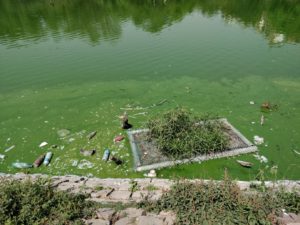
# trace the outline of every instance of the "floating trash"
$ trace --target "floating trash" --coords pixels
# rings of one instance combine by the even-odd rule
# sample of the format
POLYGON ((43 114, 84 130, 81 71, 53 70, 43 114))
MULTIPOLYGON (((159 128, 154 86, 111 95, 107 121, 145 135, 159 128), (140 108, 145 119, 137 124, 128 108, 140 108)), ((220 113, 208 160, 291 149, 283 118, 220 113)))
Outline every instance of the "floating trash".
POLYGON ((4 150, 4 152, 8 152, 16 147, 15 146, 15 145, 12 146, 4 150))
POLYGON ((0 154, 0 159, 3 159, 1 160, 5 159, 6 156, 2 154, 0 154))
POLYGON ((77 167, 78 163, 78 160, 72 160, 71 162, 73 167, 77 167))
POLYGON ((89 169, 94 167, 94 164, 87 160, 81 160, 77 167, 79 168, 77 169, 89 169))
POLYGON ((97 132, 98 131, 93 131, 95 132, 91 132, 91 133, 87 135, 87 138, 90 140, 94 138, 96 136, 97 132))
POLYGON ((257 154, 253 156, 262 163, 268 163, 268 159, 264 156, 261 156, 257 154))
POLYGON ((40 166, 43 162, 45 157, 45 154, 43 154, 40 156, 34 161, 33 166, 36 168, 40 166))
POLYGON ((106 149, 104 152, 103 158, 102 159, 103 161, 107 161, 109 157, 110 153, 109 149, 106 149))
POLYGON ((47 142, 43 142, 38 146, 42 148, 43 147, 49 144, 47 142))
POLYGON ((68 142, 70 143, 76 140, 74 139, 76 138, 69 138, 68 142))
POLYGON ((256 103, 254 101, 250 101, 249 103, 250 105, 254 105, 256 103))
POLYGON ((240 160, 236 160, 236 162, 242 166, 248 168, 250 168, 254 165, 250 162, 240 160))
POLYGON ((264 143, 264 138, 262 137, 260 137, 256 135, 254 137, 254 144, 256 145, 260 145, 264 143))
POLYGON ((115 162, 116 165, 120 165, 124 163, 123 162, 121 159, 119 159, 114 156, 110 159, 114 162, 115 162))
POLYGON ((123 140, 124 140, 124 136, 120 135, 119 135, 115 137, 114 140, 115 143, 120 142, 123 140))
POLYGON ((21 162, 14 162, 16 163, 12 163, 12 166, 19 169, 31 168, 34 166, 32 164, 21 162))
POLYGON ((62 130, 58 130, 57 133, 60 138, 63 138, 67 136, 71 133, 70 130, 64 129, 60 129, 62 130))
POLYGON ((156 170, 149 170, 151 171, 147 174, 144 174, 145 177, 153 178, 157 176, 156 172, 154 171, 156 170))
POLYGON ((85 150, 81 149, 80 152, 82 155, 87 156, 91 156, 96 153, 96 150, 85 150))
POLYGON ((50 162, 53 155, 52 152, 47 152, 43 162, 43 163, 46 167, 50 162))
POLYGON ((300 152, 299 152, 295 150, 293 150, 296 154, 300 155, 300 152))

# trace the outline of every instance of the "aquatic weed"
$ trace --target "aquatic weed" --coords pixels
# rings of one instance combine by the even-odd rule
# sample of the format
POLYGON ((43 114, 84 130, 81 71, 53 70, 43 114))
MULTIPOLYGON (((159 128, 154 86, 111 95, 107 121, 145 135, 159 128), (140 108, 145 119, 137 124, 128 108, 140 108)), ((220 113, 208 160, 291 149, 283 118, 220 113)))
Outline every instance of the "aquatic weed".
POLYGON ((182 108, 176 108, 148 121, 147 126, 150 130, 148 139, 154 141, 161 152, 166 155, 175 158, 187 158, 201 154, 205 154, 227 150, 230 141, 223 131, 223 123, 208 115, 197 117, 187 110, 182 108))

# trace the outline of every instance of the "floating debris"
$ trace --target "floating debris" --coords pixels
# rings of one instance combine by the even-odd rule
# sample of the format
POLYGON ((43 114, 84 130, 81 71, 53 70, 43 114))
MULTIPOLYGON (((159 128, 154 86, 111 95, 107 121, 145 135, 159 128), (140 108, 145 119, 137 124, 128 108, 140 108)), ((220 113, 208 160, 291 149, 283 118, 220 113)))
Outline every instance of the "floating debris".
POLYGON ((257 154, 253 156, 262 163, 268 163, 268 159, 264 156, 261 156, 257 154))
POLYGON ((33 166, 36 168, 40 166, 43 162, 45 157, 45 154, 43 154, 40 156, 34 161, 33 166))
POLYGON ((38 146, 42 148, 43 147, 49 144, 47 142, 43 142, 38 146))
POLYGON ((265 102, 261 104, 261 109, 263 112, 267 112, 274 111, 278 109, 278 105, 276 104, 272 104, 269 102, 265 102))
POLYGON ((300 155, 300 152, 299 152, 295 150, 293 150, 296 154, 300 155))
POLYGON ((256 135, 254 137, 254 144, 256 145, 260 145, 264 143, 264 138, 262 137, 260 137, 256 135))
POLYGON ((19 169, 31 168, 34 166, 32 164, 21 162, 14 162, 16 163, 12 163, 12 166, 19 169))
POLYGON ((82 155, 87 156, 91 156, 96 153, 96 150, 85 150, 81 149, 80 152, 82 155))
MULTIPOLYGON (((43 162, 43 163, 46 167, 50 162, 53 155, 52 152, 47 152, 43 162)), ((59 159, 58 157, 57 162, 59 159)))
POLYGON ((71 163, 72 161, 72 166, 75 167, 77 167, 78 163, 78 160, 72 160, 71 163))
POLYGON ((58 145, 52 145, 51 148, 55 149, 56 147, 57 149, 58 145))
POLYGON ((60 129, 62 130, 58 130, 57 133, 60 138, 63 138, 67 136, 71 133, 70 130, 66 129, 60 129))
POLYGON ((117 158, 114 156, 111 158, 111 161, 115 162, 116 165, 120 165, 124 163, 123 162, 122 160, 117 158))
POLYGON ((274 175, 276 175, 278 171, 278 166, 276 165, 272 166, 270 169, 270 173, 274 175))
POLYGON ((264 125, 264 115, 261 115, 260 122, 261 125, 264 125))
POLYGON ((250 105, 254 105, 256 103, 254 101, 250 101, 249 103, 250 105))
POLYGON ((120 135, 119 135, 115 137, 114 140, 115 143, 119 142, 123 140, 124 140, 124 136, 120 135))
POLYGON ((147 174, 144 174, 145 177, 153 178, 157 176, 156 171, 154 170, 149 170, 151 171, 147 174))
POLYGON ((12 146, 4 150, 4 152, 8 152, 16 147, 15 146, 15 145, 12 146))
POLYGON ((240 160, 236 160, 236 162, 240 164, 242 166, 248 168, 250 168, 254 165, 250 162, 240 160))
POLYGON ((76 138, 69 138, 68 142, 70 143, 76 140, 74 139, 76 138))
POLYGON ((108 149, 107 148, 104 152, 102 159, 103 161, 107 161, 109 157, 110 153, 110 150, 108 149))
POLYGON ((79 164, 78 165, 78 169, 89 169, 94 167, 94 164, 87 160, 81 160, 79 164))
POLYGON ((2 154, 0 154, 0 159, 3 159, 1 160, 5 159, 6 156, 2 154))
POLYGON ((131 126, 133 125, 129 124, 128 120, 128 116, 126 112, 125 111, 123 115, 119 117, 121 119, 122 125, 122 129, 129 129, 133 127, 131 126))
POLYGON ((92 133, 88 134, 87 138, 90 140, 96 136, 97 132, 98 131, 93 131, 95 132, 90 132, 92 133))

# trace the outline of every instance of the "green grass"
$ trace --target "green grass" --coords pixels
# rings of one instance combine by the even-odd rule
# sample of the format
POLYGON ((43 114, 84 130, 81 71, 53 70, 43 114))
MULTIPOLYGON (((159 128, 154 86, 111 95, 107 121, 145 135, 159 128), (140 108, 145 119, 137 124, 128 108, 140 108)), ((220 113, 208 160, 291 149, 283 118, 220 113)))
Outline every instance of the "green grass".
POLYGON ((21 224, 27 225, 48 224, 84 224, 82 219, 92 217, 97 207, 95 203, 85 200, 89 196, 82 194, 74 194, 67 192, 53 190, 49 181, 40 179, 34 183, 28 180, 22 182, 17 180, 1 179, 0 182, 0 224, 6 225, 21 224))

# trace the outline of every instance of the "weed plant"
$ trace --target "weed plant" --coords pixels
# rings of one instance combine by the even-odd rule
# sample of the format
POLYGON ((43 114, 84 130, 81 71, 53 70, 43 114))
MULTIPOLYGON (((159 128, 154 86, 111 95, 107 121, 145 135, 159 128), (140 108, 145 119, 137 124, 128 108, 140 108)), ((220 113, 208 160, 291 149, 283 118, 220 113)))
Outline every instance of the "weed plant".
POLYGON ((162 153, 170 157, 178 159, 189 158, 196 155, 211 153, 219 151, 223 151, 227 149, 230 141, 223 131, 223 123, 208 116, 197 117, 191 114, 191 112, 181 108, 176 108, 176 109, 169 111, 158 117, 148 120, 147 126, 150 130, 148 139, 154 141, 157 146, 162 153))
POLYGON ((15 180, 1 179, 0 182, 0 224, 7 225, 16 225, 20 224, 24 225, 47 224, 59 224, 63 225, 68 224, 84 224, 82 219, 91 217, 96 208, 95 204, 86 200, 87 195, 81 194, 74 194, 53 189, 49 181, 43 180, 39 180, 33 183, 29 180, 23 182, 15 180))
POLYGON ((184 181, 179 181, 173 186, 169 192, 163 194, 160 200, 154 201, 144 200, 138 205, 147 210, 158 212, 165 210, 171 210, 175 212, 177 216, 176 224, 181 225, 194 225, 199 224, 208 225, 216 225, 220 224, 229 225, 234 224, 238 225, 243 224, 247 224, 251 225, 260 224, 270 225, 275 224, 276 216, 284 209, 289 212, 299 213, 300 209, 300 196, 295 192, 286 192, 282 190, 268 190, 264 192, 258 191, 250 193, 242 192, 234 182, 227 178, 219 183, 214 182, 206 183, 201 182, 195 183, 184 181))

